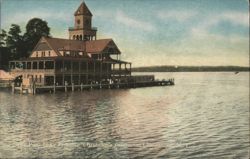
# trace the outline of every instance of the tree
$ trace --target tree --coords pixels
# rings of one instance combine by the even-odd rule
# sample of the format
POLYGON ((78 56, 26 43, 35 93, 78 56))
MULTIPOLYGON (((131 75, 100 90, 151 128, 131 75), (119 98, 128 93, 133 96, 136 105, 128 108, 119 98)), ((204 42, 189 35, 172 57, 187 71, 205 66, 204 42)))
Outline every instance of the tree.
POLYGON ((5 46, 6 42, 7 35, 6 31, 2 29, 0 35, 0 47, 1 47, 5 46))
POLYGON ((25 45, 22 44, 24 44, 23 42, 23 38, 21 34, 20 36, 21 31, 20 26, 15 24, 12 24, 10 29, 8 33, 8 35, 6 39, 6 46, 10 49, 11 55, 11 59, 17 59, 21 57, 22 57, 23 54, 25 54, 25 45))
POLYGON ((21 58, 28 57, 35 46, 39 40, 42 36, 49 37, 50 35, 50 29, 47 24, 47 22, 42 20, 38 18, 34 18, 30 20, 29 20, 26 26, 26 32, 22 36, 20 26, 16 24, 12 24, 7 34, 5 30, 1 30, 0 37, 0 44, 1 52, 3 52, 3 47, 6 47, 5 51, 6 57, 8 53, 9 60, 13 60, 21 58))
POLYGON ((33 49, 42 36, 49 37, 50 35, 50 29, 47 24, 47 22, 42 20, 43 19, 36 18, 32 18, 34 19, 29 20, 26 26, 26 33, 24 35, 24 41, 27 47, 27 53, 30 54, 33 49))

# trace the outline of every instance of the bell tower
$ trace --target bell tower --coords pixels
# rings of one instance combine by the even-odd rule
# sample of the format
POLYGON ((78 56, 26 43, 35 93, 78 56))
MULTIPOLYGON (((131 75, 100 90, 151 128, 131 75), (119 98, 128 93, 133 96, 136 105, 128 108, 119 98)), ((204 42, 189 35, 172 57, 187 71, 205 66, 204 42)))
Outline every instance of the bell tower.
POLYGON ((71 27, 67 30, 69 30, 69 39, 76 40, 96 40, 96 35, 97 29, 96 27, 92 27, 92 14, 85 3, 86 2, 82 2, 81 4, 75 12, 74 15, 75 19, 74 23, 74 27, 71 27))

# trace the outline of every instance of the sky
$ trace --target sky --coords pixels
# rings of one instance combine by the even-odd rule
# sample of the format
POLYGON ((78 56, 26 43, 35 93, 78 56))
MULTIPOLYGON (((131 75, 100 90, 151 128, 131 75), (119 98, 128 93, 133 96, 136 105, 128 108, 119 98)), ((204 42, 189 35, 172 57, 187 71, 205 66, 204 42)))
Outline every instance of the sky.
MULTIPOLYGON (((122 53, 121 59, 132 62, 134 66, 158 66, 162 65, 203 66, 225 66, 230 65, 245 66, 249 66, 249 4, 248 0, 125 0, 84 0, 93 15, 92 20, 92 26, 98 28, 97 35, 98 39, 112 38, 118 46, 122 53)), ((1 29, 8 30, 11 24, 15 23, 21 26, 23 33, 25 30, 25 26, 29 19, 37 17, 47 21, 51 31, 51 36, 59 38, 68 38, 68 27, 74 26, 74 12, 83 0, 0 0, 1 4, 1 29)))

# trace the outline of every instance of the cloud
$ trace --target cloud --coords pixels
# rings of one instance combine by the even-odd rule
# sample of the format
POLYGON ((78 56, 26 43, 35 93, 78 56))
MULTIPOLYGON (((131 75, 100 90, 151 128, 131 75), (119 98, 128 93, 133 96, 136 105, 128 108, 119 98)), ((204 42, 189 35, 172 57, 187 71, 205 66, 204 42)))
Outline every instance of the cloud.
POLYGON ((192 28, 191 29, 192 34, 195 35, 201 36, 206 35, 208 34, 208 30, 212 27, 216 26, 217 25, 221 22, 223 21, 227 21, 231 23, 232 24, 241 26, 245 27, 249 27, 249 14, 245 12, 233 11, 235 12, 225 12, 219 15, 210 15, 202 19, 205 19, 206 20, 202 21, 197 25, 192 28))
POLYGON ((197 12, 193 11, 175 11, 169 10, 171 11, 159 11, 156 13, 158 18, 164 20, 175 20, 179 22, 184 22, 191 19, 192 18, 197 15, 197 12))
POLYGON ((40 18, 47 21, 51 20, 58 21, 58 19, 65 22, 70 22, 72 19, 71 15, 64 12, 59 12, 44 10, 44 9, 42 10, 30 11, 14 13, 8 20, 3 20, 5 28, 6 27, 10 27, 8 26, 14 23, 17 24, 26 24, 30 19, 35 17, 40 18))
POLYGON ((129 27, 140 29, 146 31, 154 31, 155 29, 153 25, 147 22, 142 21, 128 16, 124 13, 122 11, 118 11, 115 18, 116 21, 125 25, 129 27))
POLYGON ((248 13, 240 12, 229 12, 225 13, 221 15, 219 20, 226 20, 234 24, 239 25, 245 26, 249 26, 249 15, 248 13))

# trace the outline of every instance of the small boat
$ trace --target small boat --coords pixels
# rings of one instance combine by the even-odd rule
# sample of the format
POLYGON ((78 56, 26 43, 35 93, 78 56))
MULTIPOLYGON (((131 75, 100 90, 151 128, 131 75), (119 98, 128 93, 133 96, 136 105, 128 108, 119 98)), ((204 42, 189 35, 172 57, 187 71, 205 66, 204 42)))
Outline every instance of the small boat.
POLYGON ((238 74, 240 72, 236 71, 235 74, 238 74))

